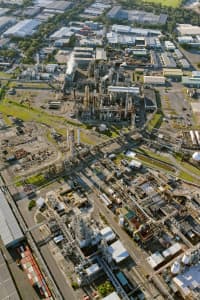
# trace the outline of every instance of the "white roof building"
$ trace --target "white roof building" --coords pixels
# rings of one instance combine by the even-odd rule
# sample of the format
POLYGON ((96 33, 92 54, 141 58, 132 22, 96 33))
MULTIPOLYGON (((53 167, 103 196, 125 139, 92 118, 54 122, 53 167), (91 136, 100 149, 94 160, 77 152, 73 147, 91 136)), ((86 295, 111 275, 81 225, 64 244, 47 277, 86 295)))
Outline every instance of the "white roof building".
POLYGON ((10 28, 5 32, 4 32, 3 36, 8 37, 6 36, 24 37, 33 35, 36 29, 41 23, 39 20, 33 19, 27 19, 19 22, 15 25, 10 28))
POLYGON ((137 96, 140 92, 140 88, 138 87, 130 87, 114 86, 108 86, 108 92, 118 93, 122 93, 137 94, 137 96))
POLYGON ((163 256, 157 251, 147 258, 147 261, 152 268, 154 269, 160 265, 164 260, 163 256))
POLYGON ((102 239, 103 239, 107 242, 114 240, 116 237, 116 235, 110 227, 107 227, 103 228, 100 232, 100 233, 102 237, 102 239))
POLYGON ((166 50, 175 50, 176 48, 176 46, 174 45, 175 44, 170 41, 165 41, 165 46, 166 50))
POLYGON ((124 247, 122 243, 119 240, 115 242, 108 247, 108 252, 112 255, 112 259, 117 263, 119 263, 126 259, 128 256, 129 258, 129 253, 127 251, 124 247))
POLYGON ((166 80, 164 76, 144 76, 144 84, 160 85, 165 85, 165 80, 166 80))
POLYGON ((200 35, 200 26, 194 26, 190 24, 180 24, 177 26, 177 30, 180 35, 200 35))
POLYGON ((182 247, 180 243, 176 243, 174 244, 170 247, 163 251, 162 254, 164 258, 167 258, 176 254, 180 251, 181 251, 182 247))
POLYGON ((51 40, 55 40, 63 38, 67 38, 71 37, 74 33, 69 27, 63 27, 61 28, 52 34, 50 37, 51 40))
POLYGON ((194 40, 192 36, 186 36, 188 35, 184 36, 186 35, 178 37, 178 42, 181 44, 186 44, 194 42, 194 40))
POLYGON ((12 211, 3 193, 0 190, 0 235, 2 240, 5 247, 9 247, 15 244, 24 238, 24 236, 12 211))

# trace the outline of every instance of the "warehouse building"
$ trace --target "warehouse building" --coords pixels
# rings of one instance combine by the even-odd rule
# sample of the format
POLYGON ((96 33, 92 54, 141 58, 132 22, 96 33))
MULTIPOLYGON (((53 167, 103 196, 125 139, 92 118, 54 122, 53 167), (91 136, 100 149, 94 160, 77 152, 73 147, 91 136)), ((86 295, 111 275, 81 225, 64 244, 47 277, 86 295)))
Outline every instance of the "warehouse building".
POLYGON ((181 36, 177 38, 179 43, 182 44, 189 44, 194 42, 194 40, 192 36, 188 36, 184 35, 185 36, 181 36))
POLYGON ((121 6, 115 6, 108 12, 107 17, 111 19, 122 20, 127 20, 127 18, 130 22, 134 22, 142 24, 160 24, 162 25, 166 23, 167 19, 168 16, 165 14, 156 15, 153 13, 140 10, 123 10, 121 6))
POLYGON ((164 46, 165 44, 165 49, 168 51, 174 51, 176 48, 176 46, 174 45, 175 44, 170 41, 165 41, 164 46))
POLYGON ((107 40, 110 45, 118 45, 116 44, 131 46, 135 45, 135 40, 136 40, 135 36, 129 35, 119 34, 115 32, 111 32, 107 33, 107 40))
POLYGON ((68 27, 61 27, 60 29, 53 33, 50 37, 51 40, 56 40, 64 38, 69 38, 75 33, 68 27))
POLYGON ((166 52, 165 52, 163 53, 162 53, 160 57, 162 62, 163 66, 167 68, 176 68, 176 63, 174 59, 171 55, 172 54, 170 54, 166 52))
POLYGON ((144 84, 151 85, 165 85, 165 77, 163 76, 144 76, 144 84))
POLYGON ((180 59, 179 62, 181 65, 183 69, 190 69, 190 65, 188 61, 187 60, 183 58, 184 59, 180 59))
POLYGON ((3 193, 0 190, 0 235, 4 246, 8 248, 14 246, 20 242, 22 239, 23 241, 24 236, 21 230, 13 213, 3 193))
POLYGON ((150 59, 152 67, 155 69, 161 68, 162 66, 161 60, 159 54, 154 51, 150 51, 150 59))
POLYGON ((181 79, 183 75, 183 71, 180 69, 173 69, 169 68, 168 70, 168 68, 164 68, 163 71, 163 76, 176 80, 181 80, 181 79))
POLYGON ((174 53, 174 57, 178 59, 180 59, 184 56, 183 55, 179 49, 175 49, 174 53))
POLYGON ((39 20, 33 19, 26 19, 19 22, 15 25, 10 28, 5 32, 4 32, 3 36, 6 37, 13 36, 18 37, 22 37, 30 36, 34 34, 37 28, 41 23, 39 20))
POLYGON ((188 87, 195 88, 200 88, 200 78, 194 77, 183 76, 182 79, 182 84, 188 87))
POLYGON ((199 78, 200 80, 200 71, 192 71, 192 77, 197 78, 199 78))
POLYGON ((108 252, 112 257, 113 260, 117 263, 119 263, 123 261, 130 256, 129 255, 129 254, 121 242, 122 241, 117 240, 117 241, 111 244, 108 248, 108 252))
POLYGON ((183 36, 187 36, 187 35, 191 36, 196 35, 200 35, 200 26, 194 26, 190 24, 179 24, 177 27, 177 31, 179 35, 183 36))
POLYGON ((147 37, 145 38, 146 42, 146 46, 149 48, 154 49, 161 49, 161 44, 159 38, 155 37, 147 37))
POLYGON ((66 1, 53 1, 51 2, 47 5, 45 7, 44 12, 51 13, 64 13, 64 12, 72 7, 72 2, 66 1))
POLYGON ((16 23, 16 19, 14 17, 2 16, 0 18, 0 33, 1 33, 6 30, 10 27, 16 23))
POLYGON ((161 35, 161 31, 157 30, 150 29, 136 28, 130 26, 114 24, 113 26, 112 24, 112 32, 116 32, 116 33, 133 35, 138 36, 157 36, 161 35))
POLYGON ((128 15, 127 11, 123 10, 122 10, 121 6, 116 6, 112 7, 110 11, 107 13, 107 17, 111 19, 121 20, 126 19, 128 19, 128 15))

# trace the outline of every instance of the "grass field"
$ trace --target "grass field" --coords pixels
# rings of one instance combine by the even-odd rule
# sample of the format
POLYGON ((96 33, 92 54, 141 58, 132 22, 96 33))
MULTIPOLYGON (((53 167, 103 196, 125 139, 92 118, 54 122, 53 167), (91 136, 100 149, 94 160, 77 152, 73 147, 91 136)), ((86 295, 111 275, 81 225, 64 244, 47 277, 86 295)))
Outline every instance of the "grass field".
POLYGON ((147 2, 151 3, 160 4, 163 6, 166 6, 176 8, 180 6, 182 2, 182 0, 143 0, 143 2, 147 2))
POLYGON ((158 113, 157 112, 149 122, 147 126, 148 131, 152 131, 155 127, 156 128, 160 127, 160 125, 162 121, 162 114, 158 113))

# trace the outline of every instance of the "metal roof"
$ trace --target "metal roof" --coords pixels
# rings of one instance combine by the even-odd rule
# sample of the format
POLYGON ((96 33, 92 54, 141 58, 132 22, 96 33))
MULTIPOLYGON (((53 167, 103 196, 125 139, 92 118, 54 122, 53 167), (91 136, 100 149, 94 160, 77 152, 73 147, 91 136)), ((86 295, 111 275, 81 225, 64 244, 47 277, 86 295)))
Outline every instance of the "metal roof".
POLYGON ((153 269, 155 268, 163 262, 164 260, 163 256, 157 251, 158 252, 153 253, 152 255, 147 258, 147 261, 149 264, 153 269))
POLYGON ((181 244, 177 243, 174 244, 162 252, 163 257, 168 258, 166 257, 174 255, 179 252, 182 248, 181 244))
POLYGON ((108 92, 126 93, 135 94, 139 94, 140 92, 140 91, 139 87, 130 87, 114 86, 108 86, 108 92))
POLYGON ((39 20, 35 19, 27 19, 20 21, 15 25, 8 29, 4 34, 5 36, 14 35, 12 36, 24 37, 30 35, 31 35, 35 32, 33 31, 42 23, 39 20))
POLYGON ((7 247, 8 247, 13 243, 16 241, 23 239, 23 234, 12 211, 3 193, 0 190, 0 235, 4 245, 7 247))
POLYGON ((117 263, 119 263, 128 257, 129 257, 129 254, 121 242, 121 240, 120 242, 119 240, 115 242, 108 247, 108 251, 112 256, 113 260, 117 263))
POLYGON ((110 227, 107 227, 103 228, 100 232, 100 233, 103 239, 107 241, 111 241, 115 239, 116 235, 115 234, 110 227))

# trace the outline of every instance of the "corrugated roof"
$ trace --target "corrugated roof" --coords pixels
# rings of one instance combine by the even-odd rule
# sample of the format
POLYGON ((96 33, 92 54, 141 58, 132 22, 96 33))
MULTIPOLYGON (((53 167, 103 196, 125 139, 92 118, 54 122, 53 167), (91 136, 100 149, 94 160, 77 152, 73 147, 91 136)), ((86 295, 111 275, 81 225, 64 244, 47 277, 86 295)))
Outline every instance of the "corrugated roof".
POLYGON ((23 238, 23 234, 20 228, 12 211, 3 193, 0 190, 0 235, 3 242, 6 247, 8 247, 14 242, 23 238))

